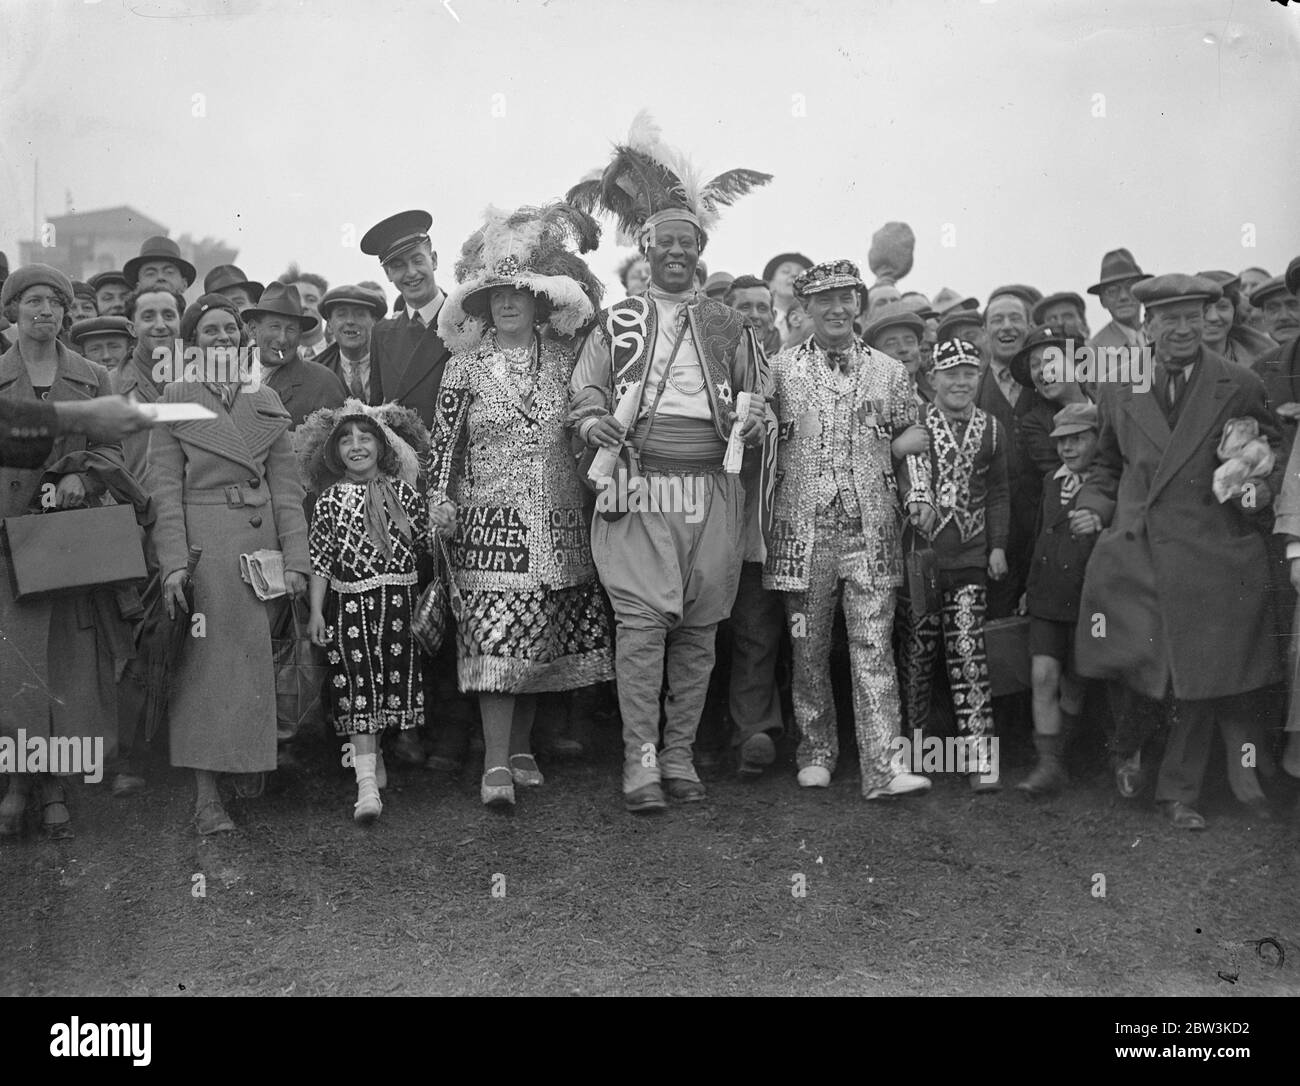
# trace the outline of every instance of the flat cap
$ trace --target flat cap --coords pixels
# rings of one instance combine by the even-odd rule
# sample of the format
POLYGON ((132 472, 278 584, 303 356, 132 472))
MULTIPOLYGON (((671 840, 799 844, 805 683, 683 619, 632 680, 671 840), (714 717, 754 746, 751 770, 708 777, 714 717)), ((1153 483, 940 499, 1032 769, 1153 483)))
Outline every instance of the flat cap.
POLYGON ((1067 303, 1073 305, 1078 311, 1081 317, 1086 317, 1086 303, 1078 293, 1065 291, 1053 293, 1044 297, 1033 306, 1032 315, 1033 322, 1038 326, 1044 323, 1043 315, 1046 310, 1055 305, 1067 303))
POLYGON ((1223 296, 1222 288, 1210 278, 1180 273, 1174 273, 1148 278, 1134 284, 1131 289, 1134 297, 1148 310, 1164 305, 1185 301, 1213 302, 1223 296))
POLYGON ((869 345, 888 328, 896 326, 910 328, 920 340, 925 330, 925 321, 916 311, 901 302, 892 302, 882 307, 863 329, 862 338, 869 345))
POLYGON ((88 283, 96 292, 102 287, 109 284, 116 283, 126 287, 130 286, 122 270, 106 270, 89 277, 88 283))
POLYGON ((382 320, 387 313, 387 301, 372 290, 352 284, 345 284, 329 289, 318 304, 318 311, 323 319, 328 320, 331 307, 344 303, 360 305, 370 309, 376 320, 382 320))
POLYGON ((98 316, 77 321, 72 325, 68 335, 72 342, 79 343, 95 335, 121 335, 129 338, 133 335, 130 322, 123 316, 98 316))
POLYGON ((1053 418, 1054 427, 1049 436, 1055 438, 1099 428, 1098 408, 1093 402, 1079 403, 1075 402, 1067 405, 1055 414, 1053 418))

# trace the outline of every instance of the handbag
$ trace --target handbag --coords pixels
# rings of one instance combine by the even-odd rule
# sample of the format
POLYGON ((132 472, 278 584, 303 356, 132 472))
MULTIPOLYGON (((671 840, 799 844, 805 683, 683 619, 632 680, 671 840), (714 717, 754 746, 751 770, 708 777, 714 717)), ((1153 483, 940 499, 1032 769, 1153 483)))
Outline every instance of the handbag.
POLYGON ((940 612, 942 608, 942 596, 939 580, 939 568, 937 554, 932 547, 921 547, 917 545, 917 532, 910 524, 906 530, 910 543, 905 559, 905 578, 912 618, 915 622, 940 612))
POLYGON ((299 613, 302 603, 291 597, 288 602, 288 618, 272 640, 275 680, 277 721, 277 737, 282 742, 303 734, 303 727, 325 727, 325 707, 322 695, 329 669, 322 649, 312 643, 299 613))
MULTIPOLYGON (((688 324, 684 323, 678 335, 658 385, 655 401, 652 405, 646 428, 635 450, 626 442, 620 448, 617 470, 621 470, 627 475, 629 492, 631 488, 631 480, 640 475, 640 453, 649 437, 661 398, 681 344, 687 332, 688 324)), ((600 446, 588 446, 578 457, 578 471, 585 485, 599 497, 608 486, 615 485, 611 476, 611 481, 602 485, 591 479, 588 473, 595 458, 601 450, 600 446)), ((600 510, 600 516, 608 522, 616 522, 628 513, 627 509, 600 510)), ((644 395, 645 379, 649 377, 650 366, 648 361, 641 389, 641 400, 644 395)))
POLYGON ((448 609, 454 618, 460 617, 462 600, 454 581, 449 552, 444 540, 438 536, 439 553, 434 558, 432 579, 420 595, 411 622, 412 634, 422 652, 429 658, 435 657, 442 645, 446 632, 448 609))
POLYGON ((1031 689, 1031 661, 1029 649, 1029 636, 1030 618, 1026 616, 1011 616, 1007 618, 985 621, 984 635, 989 674, 990 695, 998 697, 1031 689))

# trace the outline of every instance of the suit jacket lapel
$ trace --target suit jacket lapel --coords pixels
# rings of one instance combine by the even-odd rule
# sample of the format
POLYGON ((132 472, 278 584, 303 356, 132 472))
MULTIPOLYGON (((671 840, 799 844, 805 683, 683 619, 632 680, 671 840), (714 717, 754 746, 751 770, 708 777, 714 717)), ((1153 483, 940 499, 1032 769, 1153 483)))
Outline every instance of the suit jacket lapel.
MULTIPOLYGON (((1227 410, 1231 393, 1236 386, 1225 370, 1226 364, 1215 355, 1203 350, 1192 382, 1182 395, 1187 397, 1152 482, 1149 500, 1161 490, 1196 451, 1207 435, 1215 429, 1223 413, 1227 410)), ((1149 396, 1154 411, 1160 413, 1153 397, 1149 396)))
MULTIPOLYGON (((432 373, 439 364, 443 363, 450 354, 437 332, 436 323, 427 326, 409 359, 405 368, 396 379, 395 389, 392 398, 399 401, 408 395, 413 388, 432 373)), ((385 379, 384 388, 391 387, 385 379)))

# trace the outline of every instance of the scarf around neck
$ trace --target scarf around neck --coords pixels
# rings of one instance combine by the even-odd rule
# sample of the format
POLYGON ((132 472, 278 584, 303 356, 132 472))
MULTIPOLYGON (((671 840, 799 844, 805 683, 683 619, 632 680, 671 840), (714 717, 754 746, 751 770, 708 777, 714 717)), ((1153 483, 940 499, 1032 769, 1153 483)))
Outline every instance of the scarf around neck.
POLYGON ((364 504, 364 518, 367 534, 373 544, 384 556, 390 562, 394 553, 389 529, 390 524, 395 527, 399 536, 409 545, 412 540, 410 521, 390 477, 380 474, 365 483, 350 478, 346 481, 365 487, 364 504))

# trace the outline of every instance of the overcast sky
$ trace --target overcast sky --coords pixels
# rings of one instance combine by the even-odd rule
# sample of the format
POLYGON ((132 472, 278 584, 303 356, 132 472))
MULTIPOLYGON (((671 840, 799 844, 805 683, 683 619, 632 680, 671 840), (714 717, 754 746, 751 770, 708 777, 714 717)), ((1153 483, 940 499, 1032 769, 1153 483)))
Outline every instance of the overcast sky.
MULTIPOLYGON (((14 258, 33 221, 33 159, 40 158, 39 218, 79 210, 129 204, 181 234, 214 235, 241 250, 237 261, 253 279, 275 278, 292 258, 335 283, 380 277, 378 264, 354 246, 374 221, 409 206, 429 209, 446 287, 457 252, 486 205, 513 206, 555 198, 598 164, 644 106, 710 175, 740 165, 773 173, 775 181, 726 212, 704 256, 712 271, 757 272, 779 250, 865 261, 871 233, 887 220, 908 221, 918 237, 914 270, 902 285, 933 295, 942 285, 982 296, 1008 280, 1079 291, 1096 280, 1102 251, 1124 244, 1148 272, 1263 266, 1276 275, 1300 249, 1300 8, 1259 0, 781 0, 447 0, 190 0, 0 0, 0 246, 14 258)), ((592 266, 611 283, 620 255, 611 228, 592 266)))

